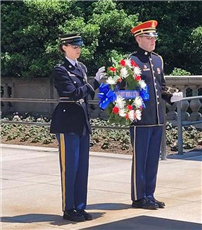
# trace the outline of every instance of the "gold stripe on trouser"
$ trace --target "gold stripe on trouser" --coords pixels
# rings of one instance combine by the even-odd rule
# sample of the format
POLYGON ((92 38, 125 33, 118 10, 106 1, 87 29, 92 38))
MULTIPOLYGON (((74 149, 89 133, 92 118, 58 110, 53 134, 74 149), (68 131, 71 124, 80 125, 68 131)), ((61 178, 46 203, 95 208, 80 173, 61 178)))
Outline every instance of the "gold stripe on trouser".
POLYGON ((134 186, 133 190, 134 188, 134 197, 136 201, 137 199, 137 194, 136 179, 136 127, 134 127, 134 138, 133 142, 134 140, 133 147, 134 145, 133 152, 133 180, 134 180, 133 182, 134 186))
POLYGON ((62 184, 62 208, 64 212, 65 210, 66 197, 65 195, 66 191, 65 180, 65 143, 64 134, 60 134, 60 148, 61 154, 60 152, 61 156, 61 168, 62 184))

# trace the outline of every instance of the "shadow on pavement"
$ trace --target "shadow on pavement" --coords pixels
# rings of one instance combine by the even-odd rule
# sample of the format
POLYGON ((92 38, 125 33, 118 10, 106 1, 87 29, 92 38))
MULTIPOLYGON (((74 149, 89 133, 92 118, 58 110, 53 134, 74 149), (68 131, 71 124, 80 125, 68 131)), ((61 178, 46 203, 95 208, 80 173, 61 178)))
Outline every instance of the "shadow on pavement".
POLYGON ((167 159, 174 159, 187 160, 198 161, 202 161, 202 149, 195 149, 194 151, 190 150, 192 151, 183 152, 185 153, 181 154, 176 153, 167 155, 167 159))
POLYGON ((195 223, 180 221, 176 220, 172 220, 161 218, 152 217, 144 216, 138 216, 140 217, 136 217, 128 219, 118 221, 106 224, 86 228, 82 228, 85 229, 92 230, 90 229, 97 230, 147 230, 200 230, 202 229, 202 225, 195 223))
POLYGON ((131 208, 131 205, 120 203, 98 203, 94 204, 88 205, 88 210, 94 209, 97 210, 122 210, 131 208))
MULTIPOLYGON (((51 224, 49 225, 54 225, 61 226, 70 224, 77 224, 80 222, 76 222, 65 220, 61 217, 63 216, 47 214, 34 214, 34 213, 32 214, 22 215, 6 217, 1 217, 1 222, 14 223, 40 223, 47 222, 51 224)), ((96 212, 91 212, 93 219, 96 219, 101 217, 106 213, 104 212, 100 213, 96 212)))

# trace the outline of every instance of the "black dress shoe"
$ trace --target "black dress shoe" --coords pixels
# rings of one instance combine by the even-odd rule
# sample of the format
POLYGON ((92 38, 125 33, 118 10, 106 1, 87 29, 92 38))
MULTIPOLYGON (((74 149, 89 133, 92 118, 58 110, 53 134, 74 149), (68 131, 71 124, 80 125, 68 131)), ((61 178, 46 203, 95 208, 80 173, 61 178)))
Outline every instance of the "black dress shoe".
POLYGON ((149 199, 158 205, 159 208, 164 208, 165 207, 165 203, 157 200, 154 198, 147 197, 149 198, 147 199, 149 199))
POLYGON ((91 214, 88 213, 84 210, 77 210, 78 213, 84 216, 85 220, 92 220, 93 219, 91 214))
POLYGON ((72 220, 70 221, 80 222, 85 220, 84 216, 77 212, 76 210, 72 209, 71 210, 67 210, 64 212, 63 219, 72 220))
POLYGON ((165 203, 157 200, 155 202, 159 207, 160 208, 165 208, 165 203))
POLYGON ((134 201, 133 200, 132 207, 134 208, 138 208, 149 209, 154 210, 158 209, 158 205, 149 199, 146 198, 142 198, 142 199, 134 201))

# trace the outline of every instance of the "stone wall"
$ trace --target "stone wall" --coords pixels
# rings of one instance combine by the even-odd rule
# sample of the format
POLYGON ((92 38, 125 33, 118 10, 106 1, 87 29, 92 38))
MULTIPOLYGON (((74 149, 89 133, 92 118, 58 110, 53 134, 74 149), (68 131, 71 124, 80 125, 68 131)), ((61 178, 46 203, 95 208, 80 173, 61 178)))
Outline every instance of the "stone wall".
MULTIPOLYGON (((52 80, 48 78, 33 78, 29 79, 15 78, 1 78, 1 98, 22 98, 45 99, 57 99, 57 93, 53 86, 52 80)), ((51 115, 53 111, 56 104, 41 103, 9 102, 1 102, 2 106, 1 106, 3 114, 14 113, 14 112, 23 113, 28 112, 34 114, 51 115)), ((177 87, 183 92, 184 96, 195 96, 202 95, 202 76, 166 76, 167 85, 173 87, 177 87)), ((202 117, 199 111, 201 108, 201 100, 196 100, 192 101, 183 102, 183 120, 197 120, 202 119, 202 117), (191 114, 195 114, 195 118, 191 119, 191 114)), ((167 120, 176 120, 177 116, 176 109, 176 105, 171 106, 166 103, 166 116, 167 120)), ((106 116, 98 107, 98 105, 92 105, 91 114, 92 118, 97 117, 105 118, 106 116)), ((90 76, 89 81, 93 80, 90 76)))
MULTIPOLYGON (((3 92, 1 92, 3 98, 25 98, 42 99, 46 99, 57 98, 57 94, 55 88, 54 90, 53 84, 51 80, 47 78, 35 78, 31 79, 13 78, 2 78, 1 83, 1 85, 3 92)), ((3 102, 2 108, 2 112, 5 113, 10 113, 17 112, 22 113, 29 112, 34 114, 37 113, 44 114, 44 115, 52 113, 53 110, 55 106, 54 104, 42 103, 10 102, 3 102)))

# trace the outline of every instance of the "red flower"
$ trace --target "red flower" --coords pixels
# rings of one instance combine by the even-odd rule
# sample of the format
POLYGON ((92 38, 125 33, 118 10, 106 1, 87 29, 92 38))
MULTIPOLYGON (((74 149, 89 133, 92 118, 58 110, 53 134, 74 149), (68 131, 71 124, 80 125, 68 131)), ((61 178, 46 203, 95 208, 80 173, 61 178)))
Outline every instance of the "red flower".
POLYGON ((125 117, 126 120, 130 119, 129 118, 129 114, 127 113, 125 117))
POLYGON ((112 110, 113 113, 116 114, 119 112, 119 108, 115 106, 112 110))
POLYGON ((115 67, 111 67, 108 69, 112 72, 116 72, 116 68, 115 67))
POLYGON ((124 66, 122 67, 126 66, 126 63, 124 59, 123 58, 120 62, 121 66, 124 66))
POLYGON ((121 77, 117 80, 121 83, 122 82, 122 78, 121 77))
POLYGON ((128 110, 132 110, 133 108, 133 106, 131 105, 126 106, 128 107, 128 110))
POLYGON ((135 80, 138 81, 142 80, 141 79, 141 77, 139 76, 135 76, 135 80))
POLYGON ((139 67, 138 66, 134 60, 131 60, 131 65, 135 67, 139 67))
POLYGON ((141 79, 141 77, 139 76, 135 76, 135 80, 138 81, 142 80, 141 79))

